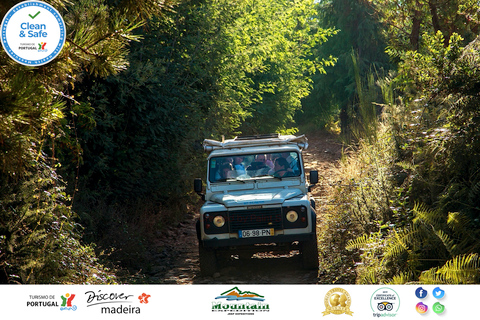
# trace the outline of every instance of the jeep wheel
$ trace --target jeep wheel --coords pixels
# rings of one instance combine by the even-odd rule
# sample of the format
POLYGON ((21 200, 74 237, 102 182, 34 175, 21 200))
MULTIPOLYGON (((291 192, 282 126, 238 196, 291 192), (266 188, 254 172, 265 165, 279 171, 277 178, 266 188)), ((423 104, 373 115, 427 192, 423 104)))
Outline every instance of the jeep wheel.
POLYGON ((303 265, 305 269, 312 270, 318 270, 319 266, 319 261, 318 248, 317 239, 315 238, 312 240, 303 242, 302 245, 302 251, 301 249, 302 255, 303 265))
POLYGON ((200 272, 202 276, 212 276, 216 271, 217 273, 217 262, 216 253, 214 249, 212 248, 205 248, 201 242, 200 240, 199 245, 199 256, 200 268, 200 272))

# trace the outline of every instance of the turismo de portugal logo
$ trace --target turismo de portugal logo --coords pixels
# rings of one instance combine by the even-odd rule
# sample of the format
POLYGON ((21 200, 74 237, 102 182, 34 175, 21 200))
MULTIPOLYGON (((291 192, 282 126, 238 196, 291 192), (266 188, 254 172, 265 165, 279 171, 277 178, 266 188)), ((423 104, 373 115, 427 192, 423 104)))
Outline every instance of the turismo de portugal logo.
POLYGON ((24 1, 11 8, 3 19, 1 26, 1 41, 4 49, 11 58, 22 65, 31 66, 41 66, 53 60, 60 52, 65 42, 66 35, 64 22, 58 11, 49 4, 39 1, 24 1))

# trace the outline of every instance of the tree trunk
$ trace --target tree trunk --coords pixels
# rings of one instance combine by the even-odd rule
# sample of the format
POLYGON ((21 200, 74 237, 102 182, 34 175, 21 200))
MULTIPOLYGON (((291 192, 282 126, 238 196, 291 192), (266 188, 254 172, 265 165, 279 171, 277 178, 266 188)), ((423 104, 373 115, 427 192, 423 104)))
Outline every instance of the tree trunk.
MULTIPOLYGON (((412 47, 413 50, 418 50, 420 33, 420 29, 422 20, 422 14, 420 10, 414 10, 414 15, 412 25, 412 30, 410 36, 410 43, 412 47)), ((417 0, 417 2, 417 8, 419 5, 417 0)))

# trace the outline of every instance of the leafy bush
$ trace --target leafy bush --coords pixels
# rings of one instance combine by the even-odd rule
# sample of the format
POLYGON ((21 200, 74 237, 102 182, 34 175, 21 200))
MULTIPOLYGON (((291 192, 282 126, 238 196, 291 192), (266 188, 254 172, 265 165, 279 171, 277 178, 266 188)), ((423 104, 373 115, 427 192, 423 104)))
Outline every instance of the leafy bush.
POLYGON ((382 185, 383 181, 391 181, 383 188, 376 188, 376 192, 367 196, 363 206, 354 200, 365 194, 360 184, 349 197, 353 205, 353 216, 376 217, 380 223, 374 224, 370 218, 361 221, 365 234, 349 241, 348 248, 361 251, 363 267, 358 269, 360 283, 377 283, 381 282, 404 283, 410 281, 452 283, 478 283, 480 274, 478 266, 479 238, 478 228, 480 213, 478 189, 480 167, 478 126, 479 98, 476 90, 472 90, 480 80, 477 70, 479 64, 478 39, 464 48, 460 47, 461 38, 455 35, 450 38, 450 44, 445 46, 442 34, 438 32, 435 37, 424 36, 428 44, 425 53, 406 52, 396 80, 402 89, 406 103, 401 105, 390 105, 387 109, 388 129, 394 142, 389 148, 389 158, 372 146, 380 144, 385 145, 385 140, 362 147, 353 159, 360 159, 366 150, 376 159, 389 159, 381 165, 387 175, 375 174, 370 176, 369 188, 382 185), (384 192, 387 202, 382 206, 369 205, 384 192), (382 216, 379 212, 388 213, 382 216))
POLYGON ((26 175, 25 179, 2 187, 2 197, 0 201, 0 259, 0 266, 2 270, 2 282, 17 283, 103 283, 115 282, 115 276, 100 265, 91 248, 80 243, 80 226, 74 222, 74 215, 70 207, 63 204, 69 200, 63 190, 62 183, 53 169, 40 160, 33 166, 39 171, 30 170, 26 175))

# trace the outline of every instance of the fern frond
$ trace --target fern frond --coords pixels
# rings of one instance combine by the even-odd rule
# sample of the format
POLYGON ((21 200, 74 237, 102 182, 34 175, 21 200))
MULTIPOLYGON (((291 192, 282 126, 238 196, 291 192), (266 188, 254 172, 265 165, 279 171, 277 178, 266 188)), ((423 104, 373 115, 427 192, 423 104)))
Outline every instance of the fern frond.
POLYGON ((442 230, 434 230, 434 232, 437 236, 440 239, 451 256, 454 256, 459 253, 457 251, 457 244, 456 246, 455 241, 452 240, 448 234, 447 234, 442 230))
POLYGON ((446 283, 442 277, 440 277, 437 273, 439 268, 435 267, 422 272, 420 276, 419 281, 420 283, 429 284, 446 284, 446 283))
POLYGON ((389 238, 386 246, 384 252, 385 252, 383 261, 388 258, 392 258, 397 256, 407 251, 409 247, 408 244, 408 239, 409 239, 411 235, 408 231, 406 232, 405 233, 403 229, 400 233, 395 230, 392 232, 394 232, 393 236, 389 238))
POLYGON ((394 276, 391 280, 386 282, 387 285, 396 285, 405 284, 409 282, 413 279, 413 274, 410 272, 406 272, 394 276))
POLYGON ((360 280, 360 284, 378 284, 377 273, 378 272, 374 269, 369 269, 362 275, 360 280))
POLYGON ((414 171, 418 165, 416 165, 410 162, 405 161, 402 161, 395 163, 400 166, 405 170, 414 171))
POLYGON ((422 273, 419 280, 424 283, 437 283, 460 284, 467 284, 478 283, 480 276, 480 259, 478 254, 469 254, 467 255, 459 255, 446 262, 444 266, 430 269, 422 273))
POLYGON ((472 224, 471 220, 468 216, 463 213, 457 212, 450 212, 448 215, 447 221, 447 225, 455 232, 461 234, 469 233, 471 231, 470 228, 472 224))
POLYGON ((371 249, 377 247, 379 243, 379 241, 378 237, 374 234, 366 235, 368 234, 363 234, 363 235, 356 238, 357 239, 349 240, 347 243, 346 249, 349 250, 362 250, 371 249))
POLYGON ((435 228, 439 229, 441 225, 445 224, 444 218, 441 213, 437 210, 430 210, 425 204, 421 203, 416 203, 413 209, 413 213, 415 214, 415 217, 413 221, 415 223, 422 222, 431 225, 435 228))
POLYGON ((471 203, 475 203, 480 196, 480 181, 478 181, 470 190, 468 197, 471 203))
POLYGON ((472 252, 478 252, 480 249, 480 244, 477 239, 480 237, 480 233, 478 229, 472 227, 473 223, 470 217, 464 213, 458 212, 450 212, 448 216, 447 224, 450 228, 458 236, 457 251, 456 249, 457 254, 461 253, 472 252))

